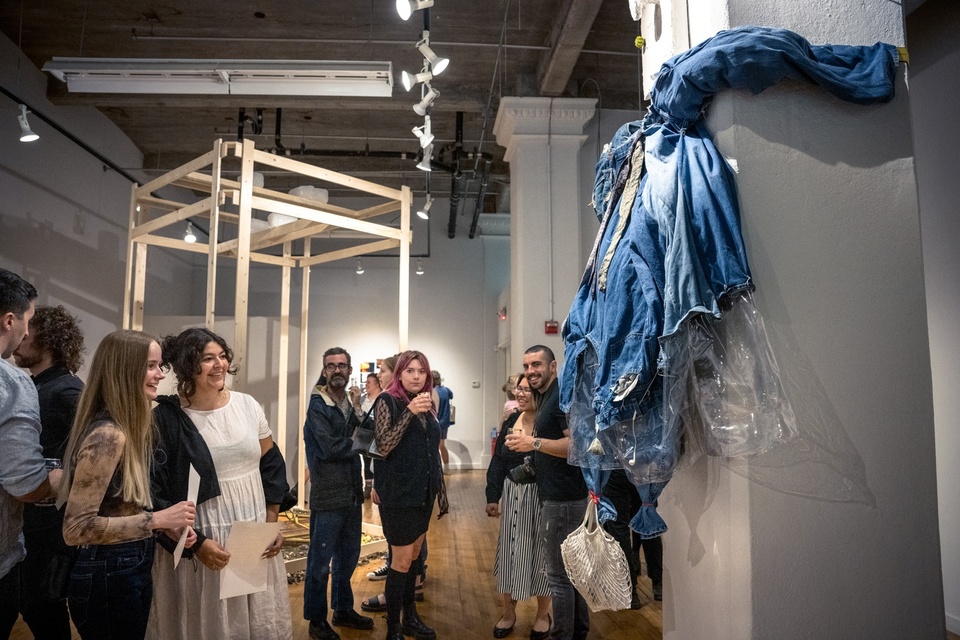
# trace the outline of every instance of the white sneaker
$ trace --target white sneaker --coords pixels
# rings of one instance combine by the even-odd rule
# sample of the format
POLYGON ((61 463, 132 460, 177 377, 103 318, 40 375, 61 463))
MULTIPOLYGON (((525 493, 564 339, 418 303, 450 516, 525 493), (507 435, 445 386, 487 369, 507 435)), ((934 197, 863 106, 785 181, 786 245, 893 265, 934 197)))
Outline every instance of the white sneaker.
POLYGON ((367 578, 372 581, 381 581, 385 580, 389 571, 389 566, 385 562, 383 565, 374 571, 368 572, 366 575, 367 578))

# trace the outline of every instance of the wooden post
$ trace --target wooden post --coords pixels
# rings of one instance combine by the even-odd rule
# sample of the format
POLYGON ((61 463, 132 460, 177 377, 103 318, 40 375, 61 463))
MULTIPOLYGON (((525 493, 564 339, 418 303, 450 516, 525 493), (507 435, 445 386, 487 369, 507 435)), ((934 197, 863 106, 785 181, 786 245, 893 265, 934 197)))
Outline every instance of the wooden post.
POLYGON ((207 286, 205 312, 205 325, 208 329, 213 330, 215 321, 215 305, 219 231, 221 174, 223 151, 222 139, 218 139, 214 142, 213 153, 213 160, 211 164, 211 184, 210 188, 211 202, 209 226, 207 270, 207 286))
POLYGON ((410 211, 412 198, 411 191, 408 186, 403 186, 401 190, 401 230, 403 237, 400 247, 399 286, 399 302, 398 306, 399 312, 398 324, 399 332, 399 350, 403 351, 408 348, 409 326, 409 296, 410 274, 410 247, 412 240, 410 211))
MULTIPOLYGON (((286 461, 287 459, 287 402, 288 386, 287 371, 289 364, 290 288, 291 274, 291 267, 285 264, 281 269, 281 304, 278 372, 279 383, 278 388, 277 427, 277 444, 286 461)), ((291 241, 283 244, 283 256, 289 259, 291 255, 291 241)))
POLYGON ((236 280, 234 317, 235 327, 234 341, 235 363, 240 366, 240 372, 235 383, 241 391, 249 380, 249 372, 244 363, 248 349, 247 340, 250 255, 250 245, 252 210, 252 190, 254 163, 254 142, 248 139, 243 142, 241 157, 241 169, 236 280))
MULTIPOLYGON (((311 267, 307 266, 302 268, 301 331, 300 341, 299 404, 299 418, 298 441, 299 445, 297 470, 298 494, 298 508, 304 508, 307 491, 305 480, 306 458, 304 437, 302 427, 306 420, 307 402, 310 394, 307 376, 308 341, 309 298, 310 271, 311 267)), ((311 254, 311 238, 307 237, 304 241, 303 257, 308 258, 311 254)))

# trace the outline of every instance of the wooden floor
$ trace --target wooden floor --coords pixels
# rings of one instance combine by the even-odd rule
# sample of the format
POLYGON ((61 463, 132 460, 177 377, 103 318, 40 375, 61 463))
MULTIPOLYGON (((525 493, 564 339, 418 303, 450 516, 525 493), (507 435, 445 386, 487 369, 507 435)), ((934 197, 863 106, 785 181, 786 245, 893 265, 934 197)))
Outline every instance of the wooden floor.
MULTIPOLYGON (((440 520, 432 522, 428 535, 428 579, 425 585, 425 601, 417 604, 420 614, 427 623, 436 629, 440 640, 471 638, 492 639, 492 629, 500 615, 500 598, 496 590, 492 572, 498 533, 498 521, 485 515, 485 471, 454 472, 446 478, 452 512, 440 520)), ((610 640, 660 640, 662 633, 661 603, 652 600, 650 580, 643 576, 641 583, 642 610, 633 611, 591 613, 591 638, 610 640)), ((381 559, 357 567, 352 580, 358 612, 361 599, 381 593, 384 583, 366 580, 366 573, 379 566, 381 559)), ((294 640, 308 640, 308 624, 303 618, 303 582, 289 586, 294 640)), ((336 628, 344 640, 380 639, 386 636, 385 614, 373 614, 376 626, 373 632, 336 628)), ((512 638, 528 639, 535 612, 535 600, 518 604, 518 620, 512 638)), ((27 640, 33 636, 21 619, 14 628, 10 640, 27 640)), ((364 521, 379 523, 378 511, 368 501, 364 508, 364 521)))

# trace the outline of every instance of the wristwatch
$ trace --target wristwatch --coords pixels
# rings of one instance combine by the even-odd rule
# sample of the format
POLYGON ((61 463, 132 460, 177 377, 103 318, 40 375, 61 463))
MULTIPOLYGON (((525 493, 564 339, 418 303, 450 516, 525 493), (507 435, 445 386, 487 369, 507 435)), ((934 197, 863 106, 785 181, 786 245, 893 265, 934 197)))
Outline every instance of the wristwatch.
POLYGON ((534 439, 533 444, 533 449, 538 451, 541 449, 542 443, 542 439, 538 437, 534 439))

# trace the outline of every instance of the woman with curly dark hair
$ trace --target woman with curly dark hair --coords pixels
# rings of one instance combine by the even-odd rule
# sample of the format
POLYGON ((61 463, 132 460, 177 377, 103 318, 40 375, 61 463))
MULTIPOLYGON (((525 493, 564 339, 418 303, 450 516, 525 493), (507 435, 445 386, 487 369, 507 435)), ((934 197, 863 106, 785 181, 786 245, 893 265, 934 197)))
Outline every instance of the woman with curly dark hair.
POLYGON ((285 570, 280 552, 284 540, 281 534, 262 553, 268 564, 267 591, 220 600, 220 571, 230 562, 230 554, 224 547, 234 522, 277 522, 279 505, 266 505, 260 471, 260 459, 273 449, 273 436, 262 409, 253 397, 226 388, 227 376, 236 373, 232 351, 223 338, 206 328, 192 328, 162 340, 163 366, 172 368, 177 378, 177 395, 158 398, 154 415, 160 441, 155 453, 155 470, 151 487, 156 504, 179 501, 186 493, 189 464, 196 468, 201 478, 197 503, 196 542, 188 552, 201 564, 181 563, 175 570, 170 553, 158 553, 153 574, 156 587, 148 634, 150 638, 179 638, 281 640, 292 636, 285 570))

